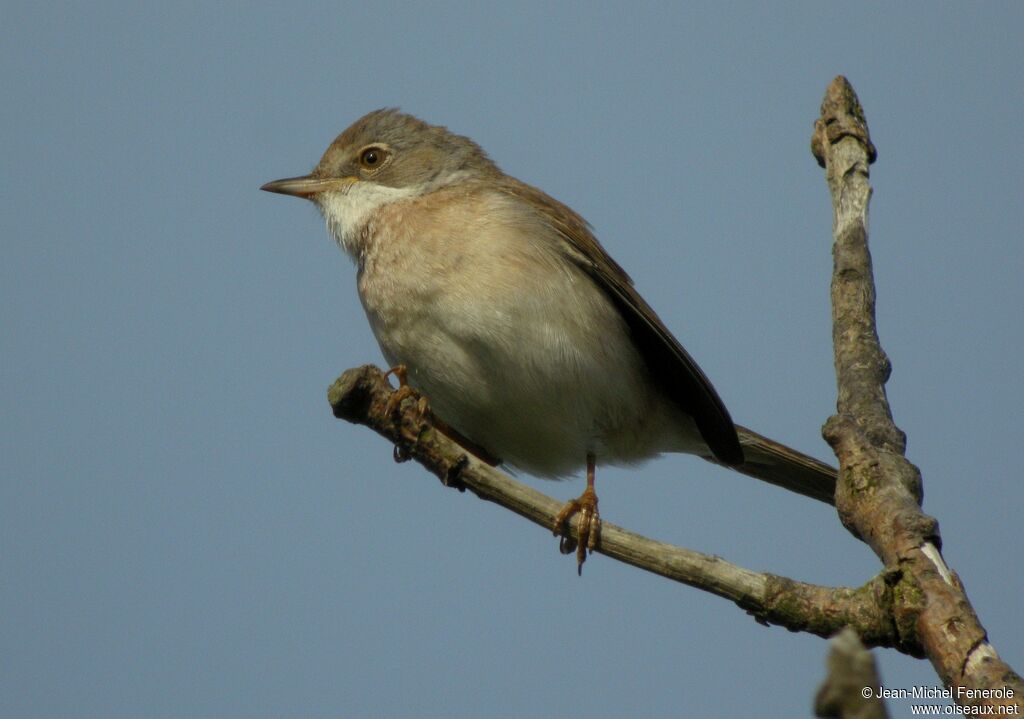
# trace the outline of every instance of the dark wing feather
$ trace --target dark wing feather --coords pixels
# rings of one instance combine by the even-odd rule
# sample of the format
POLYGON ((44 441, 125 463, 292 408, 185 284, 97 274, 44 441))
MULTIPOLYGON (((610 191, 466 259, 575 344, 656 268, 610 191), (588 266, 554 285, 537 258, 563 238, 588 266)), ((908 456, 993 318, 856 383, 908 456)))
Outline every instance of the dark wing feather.
POLYGON ((613 301, 630 329, 636 344, 656 380, 664 384, 666 392, 683 411, 693 417, 702 437, 717 461, 729 466, 739 465, 745 460, 735 427, 724 404, 708 379, 694 360, 635 289, 629 276, 604 250, 594 236, 585 220, 569 208, 537 189, 509 177, 503 191, 527 201, 542 214, 546 222, 559 232, 573 250, 569 255, 613 301))

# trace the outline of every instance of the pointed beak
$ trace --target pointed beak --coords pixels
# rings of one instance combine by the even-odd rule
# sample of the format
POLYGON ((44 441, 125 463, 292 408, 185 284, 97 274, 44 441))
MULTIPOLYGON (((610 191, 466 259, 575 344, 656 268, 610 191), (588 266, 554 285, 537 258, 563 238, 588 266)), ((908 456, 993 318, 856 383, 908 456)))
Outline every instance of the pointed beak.
POLYGON ((357 177, 323 178, 310 175, 298 177, 281 179, 269 182, 261 186, 260 190, 292 196, 313 200, 316 195, 327 191, 343 189, 358 181, 357 177))

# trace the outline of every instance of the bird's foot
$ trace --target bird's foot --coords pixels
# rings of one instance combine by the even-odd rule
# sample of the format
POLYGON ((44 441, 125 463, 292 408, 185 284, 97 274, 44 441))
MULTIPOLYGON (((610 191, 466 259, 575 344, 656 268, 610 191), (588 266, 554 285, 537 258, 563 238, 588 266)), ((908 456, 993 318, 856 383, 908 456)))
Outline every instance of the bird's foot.
POLYGON ((427 426, 424 421, 428 415, 429 407, 427 399, 414 390, 407 382, 407 373, 405 365, 397 365, 386 372, 384 377, 394 374, 399 379, 399 387, 389 396, 384 409, 385 415, 391 418, 396 425, 404 442, 396 442, 393 453, 396 462, 405 462, 412 458, 414 448, 418 443, 423 432, 427 430, 427 426), (408 398, 417 399, 417 409, 413 418, 404 418, 401 412, 401 405, 408 398))
POLYGON ((597 545, 600 536, 601 522, 598 510, 598 498, 592 484, 588 484, 583 493, 576 499, 568 501, 556 516, 553 525, 553 533, 560 538, 560 551, 564 554, 571 554, 575 549, 579 575, 582 571, 582 566, 586 559, 588 551, 592 552, 597 545), (576 538, 572 537, 571 519, 578 514, 576 538))
MULTIPOLYGON (((415 397, 417 392, 407 383, 407 369, 405 365, 399 364, 387 371, 384 376, 386 380, 392 374, 399 380, 399 386, 388 399, 385 409, 386 415, 391 415, 398 409, 406 398, 415 397)), ((429 405, 425 397, 419 395, 417 411, 420 420, 428 414, 429 405)))
POLYGON ((410 397, 417 398, 416 421, 421 422, 429 419, 430 424, 441 433, 467 450, 479 459, 492 466, 496 466, 502 462, 485 448, 470 439, 449 425, 442 419, 432 412, 427 398, 421 395, 408 384, 407 379, 408 372, 405 365, 399 364, 387 371, 384 376, 394 375, 399 380, 399 386, 390 396, 385 407, 385 412, 389 417, 398 410, 405 399, 410 397))

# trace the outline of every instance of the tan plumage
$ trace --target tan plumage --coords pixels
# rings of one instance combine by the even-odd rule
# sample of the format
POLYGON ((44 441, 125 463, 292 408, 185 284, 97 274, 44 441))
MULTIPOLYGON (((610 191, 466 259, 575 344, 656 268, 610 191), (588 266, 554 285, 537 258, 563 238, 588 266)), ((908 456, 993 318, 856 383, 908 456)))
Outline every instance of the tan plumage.
POLYGON ((836 479, 833 468, 748 430, 737 427, 705 374, 637 291, 628 275, 605 251, 581 216, 536 188, 504 174, 473 141, 394 110, 378 110, 358 120, 334 141, 310 176, 270 182, 262 189, 309 198, 319 206, 335 239, 357 264, 359 296, 386 359, 407 366, 409 381, 425 393, 437 414, 468 438, 505 462, 540 476, 557 477, 576 472, 587 463, 635 463, 665 451, 691 453, 823 501, 831 501, 836 479))

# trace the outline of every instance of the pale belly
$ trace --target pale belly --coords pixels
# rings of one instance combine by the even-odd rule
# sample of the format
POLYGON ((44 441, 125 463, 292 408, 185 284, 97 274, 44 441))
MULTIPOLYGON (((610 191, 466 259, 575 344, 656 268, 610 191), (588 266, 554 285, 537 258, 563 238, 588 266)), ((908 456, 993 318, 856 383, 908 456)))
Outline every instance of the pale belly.
POLYGON ((423 392, 435 412, 457 430, 509 465, 541 477, 565 477, 584 469, 587 453, 595 453, 599 464, 636 463, 664 451, 693 451, 701 443, 692 422, 663 397, 630 339, 626 325, 605 295, 581 270, 539 265, 530 273, 489 272, 449 281, 436 272, 375 275, 370 266, 359 275, 360 297, 387 362, 407 366, 410 384, 423 392))

